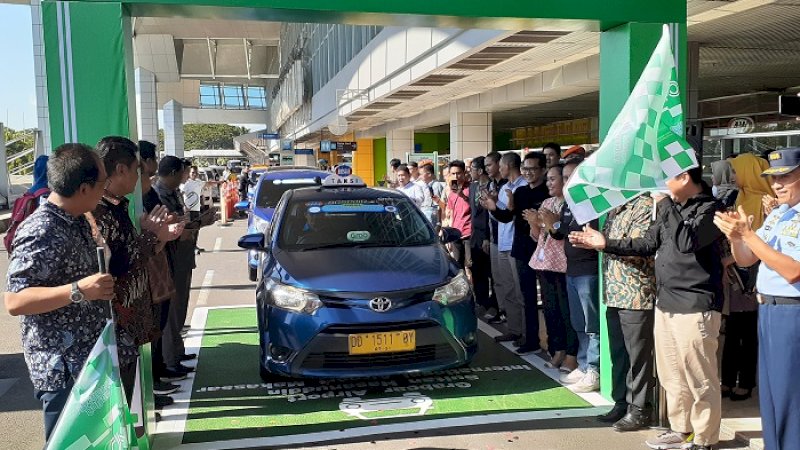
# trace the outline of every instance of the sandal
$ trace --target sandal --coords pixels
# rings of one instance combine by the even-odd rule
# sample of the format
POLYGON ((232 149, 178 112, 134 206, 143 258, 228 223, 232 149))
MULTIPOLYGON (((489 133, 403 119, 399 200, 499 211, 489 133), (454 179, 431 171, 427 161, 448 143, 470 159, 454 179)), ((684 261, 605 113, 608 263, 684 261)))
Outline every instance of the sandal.
POLYGON ((549 368, 556 369, 560 368, 564 361, 566 355, 564 351, 556 351, 554 355, 551 356, 550 360, 544 363, 545 367, 549 368))

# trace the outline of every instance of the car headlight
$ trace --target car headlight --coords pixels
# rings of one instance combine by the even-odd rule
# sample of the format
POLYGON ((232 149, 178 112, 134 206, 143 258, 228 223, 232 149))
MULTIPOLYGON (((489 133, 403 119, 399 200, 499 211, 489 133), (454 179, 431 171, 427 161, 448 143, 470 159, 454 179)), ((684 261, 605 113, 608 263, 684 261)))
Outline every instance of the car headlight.
POLYGON ((271 297, 273 306, 280 308, 300 313, 312 314, 324 305, 317 295, 305 290, 281 284, 271 280, 269 280, 266 287, 271 297))
POLYGON ((460 271, 449 283, 436 289, 432 299, 444 305, 454 304, 467 298, 470 292, 470 284, 464 272, 465 271, 460 271))
POLYGON ((262 233, 266 235, 270 226, 270 222, 261 218, 257 216, 254 216, 252 225, 256 231, 262 233))

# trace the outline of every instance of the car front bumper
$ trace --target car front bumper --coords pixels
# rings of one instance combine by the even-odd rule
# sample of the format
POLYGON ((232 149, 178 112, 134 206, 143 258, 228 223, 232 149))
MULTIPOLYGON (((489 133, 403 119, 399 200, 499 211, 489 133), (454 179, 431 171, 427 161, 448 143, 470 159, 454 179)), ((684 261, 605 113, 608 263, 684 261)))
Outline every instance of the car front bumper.
POLYGON ((471 296, 454 305, 445 306, 433 301, 420 302, 388 313, 380 313, 364 308, 322 307, 312 315, 296 313, 273 307, 267 307, 264 322, 259 324, 262 340, 266 344, 262 366, 272 373, 294 377, 348 378, 370 376, 379 376, 436 371, 464 365, 472 359, 477 350, 477 322, 474 312, 474 302, 471 296), (349 338, 350 334, 408 330, 415 329, 416 349, 412 351, 355 355, 349 354, 349 338))

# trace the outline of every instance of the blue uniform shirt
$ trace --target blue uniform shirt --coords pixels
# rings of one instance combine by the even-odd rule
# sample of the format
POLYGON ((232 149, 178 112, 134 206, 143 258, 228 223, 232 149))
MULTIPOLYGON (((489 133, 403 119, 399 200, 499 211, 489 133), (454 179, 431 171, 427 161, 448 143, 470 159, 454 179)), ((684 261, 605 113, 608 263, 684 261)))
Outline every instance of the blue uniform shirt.
MULTIPOLYGON (((787 205, 782 205, 771 213, 764 222, 763 226, 756 232, 758 236, 776 250, 800 262, 800 203, 791 208, 787 205)), ((757 281, 757 288, 760 293, 773 296, 794 297, 800 297, 800 282, 791 284, 774 270, 762 262, 759 269, 757 281)))

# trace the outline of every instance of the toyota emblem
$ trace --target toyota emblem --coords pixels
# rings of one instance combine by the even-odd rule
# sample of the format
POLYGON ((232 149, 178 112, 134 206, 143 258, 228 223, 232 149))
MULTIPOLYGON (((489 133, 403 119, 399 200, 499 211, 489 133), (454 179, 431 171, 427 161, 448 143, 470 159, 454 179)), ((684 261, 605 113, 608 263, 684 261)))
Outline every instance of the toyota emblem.
POLYGON ((392 308, 392 304, 391 300, 385 297, 378 297, 370 300, 369 305, 371 309, 377 312, 385 312, 392 308))

